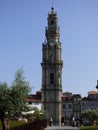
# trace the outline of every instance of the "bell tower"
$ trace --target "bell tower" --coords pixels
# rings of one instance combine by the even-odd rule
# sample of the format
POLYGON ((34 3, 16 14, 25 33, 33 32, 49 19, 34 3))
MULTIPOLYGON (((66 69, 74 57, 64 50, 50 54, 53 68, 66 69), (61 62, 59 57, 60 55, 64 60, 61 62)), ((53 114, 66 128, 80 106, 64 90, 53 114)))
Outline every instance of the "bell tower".
POLYGON ((48 24, 46 28, 45 29, 46 40, 45 41, 42 45, 42 64, 41 62, 42 70, 42 104, 42 108, 46 111, 48 122, 48 124, 51 117, 53 121, 53 125, 61 126, 61 116, 62 98, 62 71, 63 63, 61 57, 61 43, 59 39, 60 37, 60 30, 58 26, 58 19, 57 14, 58 13, 54 12, 54 8, 52 6, 50 13, 48 15, 47 22, 48 24))

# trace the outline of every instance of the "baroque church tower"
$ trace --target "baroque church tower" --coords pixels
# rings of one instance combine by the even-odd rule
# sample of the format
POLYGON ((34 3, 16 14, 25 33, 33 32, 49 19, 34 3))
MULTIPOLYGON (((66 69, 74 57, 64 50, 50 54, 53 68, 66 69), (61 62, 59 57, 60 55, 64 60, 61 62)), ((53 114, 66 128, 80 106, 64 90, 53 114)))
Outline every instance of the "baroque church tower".
POLYGON ((54 12, 54 8, 52 7, 47 19, 48 23, 47 27, 45 29, 46 40, 42 45, 42 64, 41 62, 42 70, 42 104, 42 108, 46 111, 48 122, 48 124, 51 117, 53 121, 53 125, 57 125, 60 126, 61 124, 61 120, 62 98, 62 70, 63 64, 61 54, 61 43, 59 39, 60 37, 60 30, 58 26, 58 19, 57 14, 58 13, 54 12))

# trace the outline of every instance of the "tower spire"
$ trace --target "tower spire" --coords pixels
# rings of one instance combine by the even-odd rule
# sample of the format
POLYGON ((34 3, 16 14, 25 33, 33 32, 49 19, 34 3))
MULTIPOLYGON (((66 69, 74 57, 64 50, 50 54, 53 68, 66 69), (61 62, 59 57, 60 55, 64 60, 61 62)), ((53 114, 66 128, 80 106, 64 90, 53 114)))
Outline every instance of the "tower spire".
POLYGON ((52 1, 52 8, 53 6, 53 0, 52 1))
POLYGON ((52 0, 52 4, 51 11, 54 12, 54 1, 52 0))

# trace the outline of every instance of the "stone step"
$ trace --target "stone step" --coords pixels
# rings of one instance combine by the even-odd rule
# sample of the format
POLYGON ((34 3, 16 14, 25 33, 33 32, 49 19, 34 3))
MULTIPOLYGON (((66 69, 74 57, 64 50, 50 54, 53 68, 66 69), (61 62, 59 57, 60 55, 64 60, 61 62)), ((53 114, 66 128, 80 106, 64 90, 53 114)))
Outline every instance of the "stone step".
POLYGON ((80 129, 76 127, 66 126, 62 127, 58 126, 51 126, 53 127, 48 127, 43 130, 78 130, 80 129))

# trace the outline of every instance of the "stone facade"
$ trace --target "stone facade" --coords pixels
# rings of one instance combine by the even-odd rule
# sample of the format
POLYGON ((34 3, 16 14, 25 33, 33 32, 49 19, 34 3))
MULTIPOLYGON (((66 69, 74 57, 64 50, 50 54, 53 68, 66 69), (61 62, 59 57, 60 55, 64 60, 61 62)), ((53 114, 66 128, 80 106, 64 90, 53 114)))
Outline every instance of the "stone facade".
POLYGON ((59 40, 60 35, 60 31, 58 25, 58 19, 57 15, 54 11, 54 8, 52 7, 47 19, 48 21, 48 26, 47 26, 45 31, 46 39, 44 43, 42 45, 42 64, 41 62, 42 70, 42 100, 42 109, 46 110, 48 121, 48 124, 51 117, 52 117, 54 126, 55 125, 61 125, 61 121, 62 101, 62 69, 63 63, 61 57, 61 44, 59 40))

